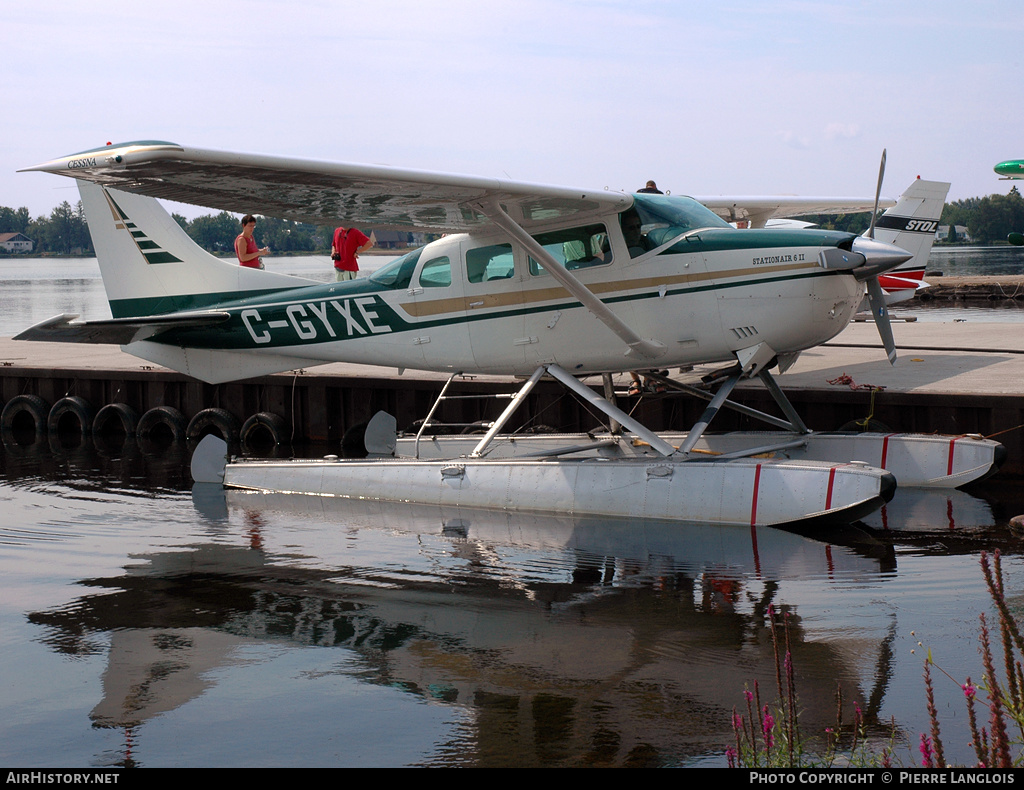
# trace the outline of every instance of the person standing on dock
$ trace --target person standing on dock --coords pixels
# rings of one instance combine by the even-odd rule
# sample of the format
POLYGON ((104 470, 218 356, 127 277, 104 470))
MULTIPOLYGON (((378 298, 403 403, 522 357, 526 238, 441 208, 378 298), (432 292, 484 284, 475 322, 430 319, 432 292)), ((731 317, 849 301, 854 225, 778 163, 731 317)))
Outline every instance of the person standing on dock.
POLYGON ((331 254, 337 276, 337 281, 356 279, 358 271, 358 263, 357 258, 359 254, 369 249, 373 246, 372 240, 356 228, 337 227, 334 233, 331 254))
POLYGON ((253 233, 256 226, 256 219, 252 214, 247 214, 242 219, 243 232, 235 240, 234 245, 240 266, 259 269, 265 269, 260 256, 269 254, 269 247, 258 248, 253 233))

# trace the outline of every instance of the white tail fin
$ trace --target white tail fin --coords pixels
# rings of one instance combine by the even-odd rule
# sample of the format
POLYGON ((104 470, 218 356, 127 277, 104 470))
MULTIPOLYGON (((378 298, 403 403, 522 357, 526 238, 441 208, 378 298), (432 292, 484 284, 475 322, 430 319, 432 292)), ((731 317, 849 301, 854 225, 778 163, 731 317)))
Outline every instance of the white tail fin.
POLYGON ((89 182, 77 181, 112 314, 114 318, 151 316, 184 310, 202 309, 213 304, 268 292, 307 286, 315 281, 240 266, 235 262, 219 259, 200 248, 155 199, 104 188, 89 182))
MULTIPOLYGON (((877 220, 874 236, 877 240, 894 244, 912 254, 912 258, 887 274, 921 281, 935 236, 950 183, 916 179, 893 206, 877 220)), ((880 280, 883 288, 887 287, 884 274, 880 280)))

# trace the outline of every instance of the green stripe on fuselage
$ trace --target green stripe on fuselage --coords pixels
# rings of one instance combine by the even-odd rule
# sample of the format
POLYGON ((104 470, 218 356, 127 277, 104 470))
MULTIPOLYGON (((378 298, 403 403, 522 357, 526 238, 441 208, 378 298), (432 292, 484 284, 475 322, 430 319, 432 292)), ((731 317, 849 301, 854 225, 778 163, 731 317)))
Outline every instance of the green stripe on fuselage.
MULTIPOLYGON (((581 304, 573 299, 533 306, 523 306, 484 313, 457 311, 438 318, 410 322, 379 295, 389 290, 364 279, 344 283, 297 288, 269 294, 265 292, 235 301, 204 305, 231 313, 231 319, 214 330, 200 328, 171 330, 152 338, 155 342, 199 348, 234 349, 271 348, 334 342, 383 334, 393 334, 475 322, 582 308, 581 304)), ((728 282, 707 280, 698 285, 686 285, 667 290, 664 295, 673 297, 691 293, 729 290, 756 285, 842 274, 812 266, 796 272, 758 277, 733 275, 728 282)), ((643 293, 625 294, 604 299, 609 304, 663 298, 657 289, 644 289, 643 293)))

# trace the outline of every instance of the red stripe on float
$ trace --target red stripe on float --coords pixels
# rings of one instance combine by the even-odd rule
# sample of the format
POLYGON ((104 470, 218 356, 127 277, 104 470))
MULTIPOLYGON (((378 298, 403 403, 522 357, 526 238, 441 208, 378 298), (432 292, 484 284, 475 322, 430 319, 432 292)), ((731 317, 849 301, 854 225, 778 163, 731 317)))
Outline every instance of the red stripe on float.
POLYGON ((947 475, 952 475, 953 471, 954 443, 961 437, 956 437, 951 439, 949 443, 948 457, 947 468, 947 475))
POLYGON ((755 471, 752 499, 750 523, 752 527, 756 524, 757 506, 759 487, 759 482, 761 471, 761 464, 757 464, 755 471))
POLYGON ((884 469, 886 468, 887 456, 888 445, 890 437, 897 434, 889 434, 884 437, 883 442, 880 466, 880 468, 884 469))
POLYGON ((826 500, 825 507, 826 511, 831 509, 834 481, 837 467, 832 467, 829 472, 829 476, 826 500))

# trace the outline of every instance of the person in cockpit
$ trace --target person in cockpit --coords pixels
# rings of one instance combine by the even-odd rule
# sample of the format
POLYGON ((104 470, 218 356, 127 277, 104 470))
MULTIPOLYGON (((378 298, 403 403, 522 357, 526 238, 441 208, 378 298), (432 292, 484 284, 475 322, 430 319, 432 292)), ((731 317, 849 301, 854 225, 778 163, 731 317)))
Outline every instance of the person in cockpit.
POLYGON ((629 209, 620 215, 620 222, 625 242, 631 258, 637 257, 652 248, 651 244, 642 231, 642 221, 636 209, 629 209))

